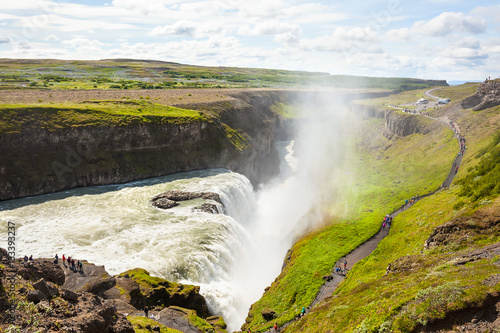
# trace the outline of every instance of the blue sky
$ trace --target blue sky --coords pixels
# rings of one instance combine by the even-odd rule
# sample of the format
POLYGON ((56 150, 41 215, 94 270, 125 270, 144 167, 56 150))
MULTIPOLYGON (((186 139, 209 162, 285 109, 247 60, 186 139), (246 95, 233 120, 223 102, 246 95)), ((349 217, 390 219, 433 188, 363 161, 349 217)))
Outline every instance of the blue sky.
POLYGON ((265 0, 111 0, 107 1, 59 0, 3 1, 0 5, 0 58, 102 59, 109 58, 129 58, 162 60, 198 65, 270 68, 326 72, 333 74, 409 77, 454 80, 482 80, 487 76, 500 77, 500 5, 493 1, 481 1, 480 6, 470 1, 435 0, 410 1, 406 0, 339 1, 265 0))

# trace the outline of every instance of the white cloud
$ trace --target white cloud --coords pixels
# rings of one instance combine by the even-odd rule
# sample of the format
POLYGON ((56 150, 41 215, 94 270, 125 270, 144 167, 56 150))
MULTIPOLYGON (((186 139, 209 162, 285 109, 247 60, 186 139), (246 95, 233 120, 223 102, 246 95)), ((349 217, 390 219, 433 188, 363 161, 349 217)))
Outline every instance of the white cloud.
POLYGON ((445 12, 428 21, 420 21, 414 24, 414 30, 423 34, 431 36, 445 36, 454 32, 463 32, 475 34, 484 32, 486 28, 486 24, 485 20, 476 17, 466 16, 462 13, 449 12, 445 12))
POLYGON ((386 41, 395 42, 399 42, 410 41, 414 35, 414 33, 409 29, 405 27, 406 28, 394 29, 393 29, 389 31, 385 34, 384 39, 386 41))
POLYGON ((364 50, 366 50, 375 39, 375 31, 369 27, 361 27, 349 28, 339 27, 331 35, 322 36, 312 40, 305 39, 301 41, 301 44, 305 49, 317 51, 342 53, 347 52, 354 52, 364 50))
POLYGON ((222 32, 222 26, 218 24, 201 24, 190 21, 184 20, 180 20, 171 25, 158 26, 149 32, 149 35, 154 36, 184 36, 194 38, 199 38, 208 36, 222 32))
POLYGON ((53 34, 50 35, 44 38, 45 41, 59 41, 60 39, 60 38, 53 34))
POLYGON ((275 20, 269 20, 257 24, 252 27, 246 25, 239 28, 238 33, 242 35, 250 35, 254 36, 263 35, 271 35, 286 34, 288 33, 297 36, 301 34, 302 30, 300 26, 296 24, 292 24, 284 22, 280 22, 275 20))
POLYGON ((81 47, 100 48, 106 45, 108 45, 107 44, 94 39, 95 40, 91 40, 87 38, 83 37, 77 37, 70 40, 65 40, 61 42, 63 44, 73 48, 81 47))

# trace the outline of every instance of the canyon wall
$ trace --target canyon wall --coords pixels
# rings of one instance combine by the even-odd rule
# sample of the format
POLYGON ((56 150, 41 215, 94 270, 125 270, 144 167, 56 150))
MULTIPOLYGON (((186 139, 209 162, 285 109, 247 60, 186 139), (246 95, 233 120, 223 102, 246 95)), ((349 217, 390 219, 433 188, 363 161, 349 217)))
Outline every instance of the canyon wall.
POLYGON ((4 133, 0 136, 0 200, 43 194, 83 186, 112 184, 194 170, 212 168, 226 168, 245 175, 255 184, 268 180, 279 171, 278 155, 275 146, 276 134, 285 132, 285 120, 269 109, 273 103, 288 97, 278 92, 269 92, 253 95, 249 91, 229 101, 216 104, 197 105, 198 109, 209 108, 218 115, 203 120, 180 123, 170 122, 138 122, 122 126, 111 127, 88 125, 47 130, 37 125, 27 126, 18 132, 4 133))

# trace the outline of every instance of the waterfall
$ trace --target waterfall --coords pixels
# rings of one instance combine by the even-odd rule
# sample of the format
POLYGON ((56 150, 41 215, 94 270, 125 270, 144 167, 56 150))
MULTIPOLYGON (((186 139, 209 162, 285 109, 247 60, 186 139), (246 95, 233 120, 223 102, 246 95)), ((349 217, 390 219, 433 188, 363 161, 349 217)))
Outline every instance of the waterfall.
POLYGON ((224 316, 230 330, 238 330, 247 315, 249 306, 261 296, 264 288, 278 275, 285 253, 291 245, 291 238, 285 236, 301 215, 309 209, 308 201, 299 198, 304 194, 295 176, 297 161, 293 154, 293 142, 278 143, 281 160, 281 175, 272 182, 255 191, 247 178, 242 175, 222 169, 196 171, 149 179, 118 185, 101 186, 73 189, 65 192, 0 202, 0 228, 6 228, 6 221, 15 222, 17 227, 18 256, 31 255, 51 258, 56 254, 69 256, 105 266, 110 274, 116 274, 138 267, 144 268, 153 275, 184 283, 199 285, 211 311, 224 316), (157 209, 151 205, 150 200, 155 195, 173 189, 187 191, 220 193, 224 214, 212 214, 193 209, 203 203, 203 199, 184 201, 178 206, 168 210, 157 209))

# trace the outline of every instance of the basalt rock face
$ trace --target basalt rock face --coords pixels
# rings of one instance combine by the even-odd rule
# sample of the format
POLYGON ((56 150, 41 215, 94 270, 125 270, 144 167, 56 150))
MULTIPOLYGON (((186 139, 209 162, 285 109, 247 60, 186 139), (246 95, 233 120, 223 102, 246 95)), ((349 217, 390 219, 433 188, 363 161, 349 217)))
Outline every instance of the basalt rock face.
POLYGON ((463 100, 461 104, 464 109, 473 108, 474 111, 479 111, 499 105, 500 105, 500 80, 488 80, 481 84, 474 95, 468 97, 463 100))
POLYGON ((388 136, 395 134, 399 136, 406 136, 417 133, 421 133, 424 134, 428 132, 427 128, 421 124, 421 117, 416 115, 412 115, 399 113, 395 111, 387 111, 385 114, 385 128, 386 132, 385 135, 388 136))
POLYGON ((28 124, 18 132, 3 133, 0 137, 0 200, 24 197, 84 186, 112 184, 194 170, 213 168, 224 168, 244 174, 254 185, 267 180, 279 171, 278 153, 275 147, 275 137, 285 132, 286 121, 271 111, 272 102, 285 101, 288 96, 279 92, 255 93, 241 93, 232 100, 218 103, 182 106, 202 111, 208 110, 219 115, 203 120, 183 123, 149 122, 138 122, 123 126, 110 127, 87 125, 63 128, 44 129, 41 124, 28 124))

